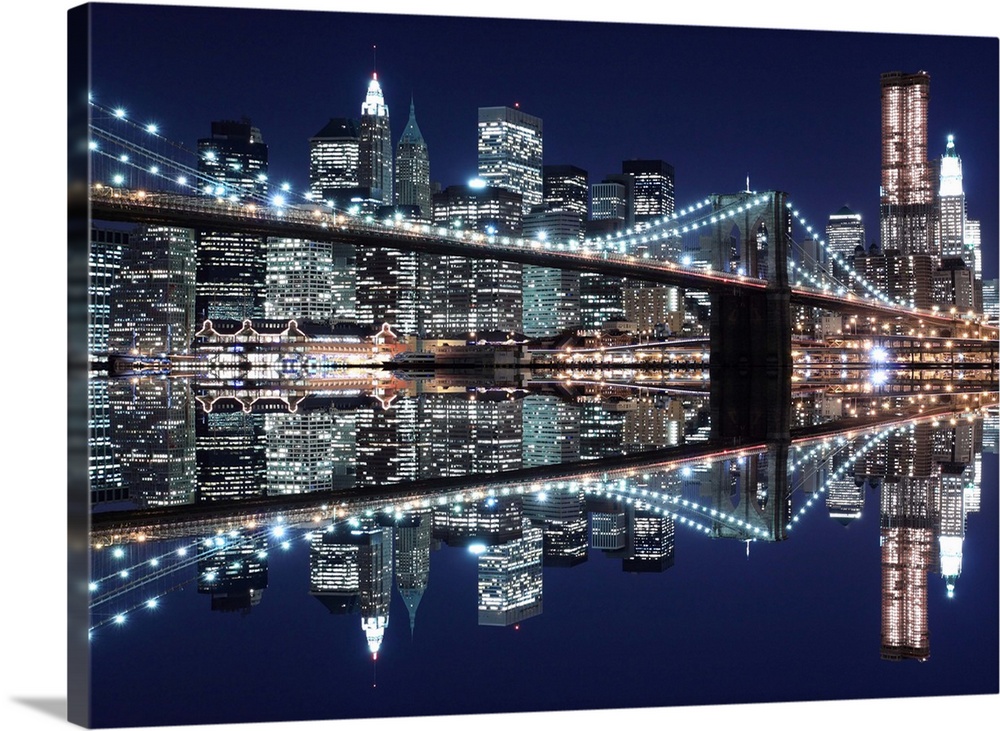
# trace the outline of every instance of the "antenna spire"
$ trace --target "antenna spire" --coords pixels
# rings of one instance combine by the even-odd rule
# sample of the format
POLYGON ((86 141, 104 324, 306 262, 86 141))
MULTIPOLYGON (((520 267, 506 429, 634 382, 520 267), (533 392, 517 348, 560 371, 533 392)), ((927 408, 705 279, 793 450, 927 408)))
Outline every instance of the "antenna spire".
POLYGON ((376 53, 377 49, 377 45, 373 44, 372 48, 373 52, 373 78, 377 80, 377 57, 376 53))

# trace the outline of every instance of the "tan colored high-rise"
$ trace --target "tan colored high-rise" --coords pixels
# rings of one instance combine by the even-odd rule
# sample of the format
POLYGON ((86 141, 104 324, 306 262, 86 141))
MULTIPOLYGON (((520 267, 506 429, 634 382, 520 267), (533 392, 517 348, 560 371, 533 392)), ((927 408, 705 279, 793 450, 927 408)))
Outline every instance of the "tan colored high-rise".
POLYGON ((881 147, 881 247, 883 251, 897 250, 903 254, 940 253, 933 250, 936 244, 932 229, 934 193, 932 169, 927 152, 928 133, 927 128, 930 77, 925 71, 915 73, 891 72, 881 74, 881 102, 882 124, 881 147))

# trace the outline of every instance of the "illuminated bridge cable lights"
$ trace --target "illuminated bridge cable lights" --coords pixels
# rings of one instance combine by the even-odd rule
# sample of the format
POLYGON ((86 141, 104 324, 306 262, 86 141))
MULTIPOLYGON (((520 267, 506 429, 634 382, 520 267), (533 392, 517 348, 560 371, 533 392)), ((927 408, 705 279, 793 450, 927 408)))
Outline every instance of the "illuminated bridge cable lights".
POLYGON ((786 526, 786 530, 791 530, 795 524, 805 515, 812 506, 814 502, 818 502, 818 496, 831 486, 834 480, 841 479, 850 468, 871 449, 897 431, 897 427, 890 427, 867 438, 866 442, 844 464, 834 472, 825 485, 821 486, 815 495, 810 497, 786 526))
MULTIPOLYGON (((848 272, 850 279, 856 279, 870 292, 878 299, 888 304, 895 304, 887 296, 880 292, 866 280, 845 260, 836 252, 831 249, 825 239, 821 238, 815 239, 830 255, 832 260, 839 263, 848 272)), ((794 208, 792 202, 787 202, 786 206, 797 221, 805 228, 808 233, 812 234, 813 228, 804 217, 800 215, 798 210, 794 208)))

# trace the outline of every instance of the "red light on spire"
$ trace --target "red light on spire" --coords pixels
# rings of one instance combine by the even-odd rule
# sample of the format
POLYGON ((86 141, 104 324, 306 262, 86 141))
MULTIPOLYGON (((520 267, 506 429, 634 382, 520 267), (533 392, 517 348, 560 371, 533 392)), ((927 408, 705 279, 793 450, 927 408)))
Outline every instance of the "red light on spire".
POLYGON ((519 102, 515 102, 514 104, 514 108, 517 109, 519 109, 519 102))

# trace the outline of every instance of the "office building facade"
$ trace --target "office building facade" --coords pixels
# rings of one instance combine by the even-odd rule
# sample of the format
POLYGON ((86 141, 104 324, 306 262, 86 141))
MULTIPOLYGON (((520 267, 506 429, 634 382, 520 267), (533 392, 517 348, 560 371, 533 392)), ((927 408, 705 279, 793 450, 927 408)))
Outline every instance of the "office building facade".
POLYGON ((522 196, 522 212, 526 213, 535 205, 543 202, 542 160, 543 156, 543 124, 541 119, 516 109, 505 107, 481 107, 478 111, 478 175, 491 186, 517 193, 522 196))

